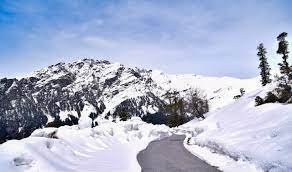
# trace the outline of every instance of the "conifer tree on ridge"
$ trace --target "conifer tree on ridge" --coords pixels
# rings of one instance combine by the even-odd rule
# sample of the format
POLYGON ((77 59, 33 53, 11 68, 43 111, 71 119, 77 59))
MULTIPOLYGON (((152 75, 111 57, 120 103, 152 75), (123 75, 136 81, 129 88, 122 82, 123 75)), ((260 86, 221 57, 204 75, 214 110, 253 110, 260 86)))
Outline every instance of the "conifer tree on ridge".
POLYGON ((271 69, 267 61, 266 53, 268 52, 266 50, 263 43, 260 43, 258 47, 257 48, 258 52, 257 55, 259 58, 260 63, 259 65, 259 69, 261 70, 260 74, 261 76, 261 82, 263 86, 264 86, 269 83, 271 82, 270 75, 270 71, 271 69))

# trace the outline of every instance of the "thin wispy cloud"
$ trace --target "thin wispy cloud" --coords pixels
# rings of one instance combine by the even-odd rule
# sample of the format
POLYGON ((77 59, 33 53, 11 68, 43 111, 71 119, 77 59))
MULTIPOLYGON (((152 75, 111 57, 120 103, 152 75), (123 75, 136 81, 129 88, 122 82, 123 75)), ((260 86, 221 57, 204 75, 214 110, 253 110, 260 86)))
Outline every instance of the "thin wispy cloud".
POLYGON ((258 75, 257 65, 256 46, 263 41, 268 48, 271 62, 274 67, 280 59, 275 53, 276 39, 277 34, 283 31, 289 32, 291 27, 289 1, 198 1, 163 1, 137 1, 133 0, 123 1, 54 1, 0 1, 0 61, 0 77, 7 76, 11 77, 25 74, 45 66, 62 61, 71 61, 79 58, 90 57, 100 57, 132 66, 159 69, 169 73, 189 73, 222 76, 226 75, 244 78, 258 75))

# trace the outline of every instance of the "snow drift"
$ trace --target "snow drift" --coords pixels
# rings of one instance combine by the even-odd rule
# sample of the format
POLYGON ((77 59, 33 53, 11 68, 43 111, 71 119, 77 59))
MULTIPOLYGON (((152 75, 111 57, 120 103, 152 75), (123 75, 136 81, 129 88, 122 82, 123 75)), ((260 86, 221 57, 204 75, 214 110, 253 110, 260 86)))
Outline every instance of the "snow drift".
MULTIPOLYGON (((235 102, 225 107, 209 113, 205 121, 192 121, 180 127, 183 129, 191 132, 192 137, 189 141, 189 145, 186 146, 190 151, 200 156, 200 152, 196 152, 197 146, 204 147, 217 153, 229 156, 231 158, 238 161, 248 161, 257 165, 259 171, 292 171, 292 119, 292 105, 285 105, 277 103, 267 104, 259 106, 255 106, 255 96, 265 96, 267 91, 271 90, 273 86, 268 86, 263 89, 259 89, 247 94, 235 102)), ((209 157, 203 157, 202 157, 208 161, 209 157)))
POLYGON ((32 172, 36 171, 49 172, 67 172, 80 171, 84 172, 89 171, 124 172, 136 172, 141 170, 136 158, 137 153, 146 147, 150 141, 171 135, 169 128, 163 125, 156 126, 142 122, 139 118, 134 118, 128 121, 114 123, 107 121, 100 121, 100 125, 92 129, 88 128, 81 129, 77 126, 66 126, 58 128, 48 128, 36 130, 30 137, 20 140, 12 140, 0 145, 0 171, 6 172, 13 171, 27 171, 32 172))

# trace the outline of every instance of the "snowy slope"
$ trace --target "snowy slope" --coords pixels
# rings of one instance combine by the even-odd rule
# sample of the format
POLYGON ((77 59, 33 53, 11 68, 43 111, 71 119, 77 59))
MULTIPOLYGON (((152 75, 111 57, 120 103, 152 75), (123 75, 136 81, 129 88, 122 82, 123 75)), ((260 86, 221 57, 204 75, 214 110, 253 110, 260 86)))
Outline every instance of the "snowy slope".
MULTIPOLYGON (((266 171, 292 171, 292 115, 292 105, 284 105, 276 103, 263 105, 255 107, 255 103, 254 100, 256 96, 264 96, 268 90, 271 90, 273 86, 267 86, 267 87, 259 89, 247 94, 235 102, 221 109, 209 113, 207 119, 199 122, 194 120, 182 126, 180 128, 191 132, 192 138, 189 145, 185 146, 192 152, 200 156, 208 161, 212 164, 212 160, 210 157, 202 155, 198 148, 204 147, 220 154, 226 155, 233 159, 243 161, 251 162, 256 164, 257 168, 266 171)), ((213 164, 221 166, 221 169, 228 171, 227 165, 222 162, 213 164)))
POLYGON ((100 125, 92 129, 90 128, 80 129, 76 126, 66 126, 59 128, 49 128, 37 130, 30 137, 20 140, 12 140, 0 145, 0 171, 7 172, 19 171, 40 172, 85 172, 90 171, 113 172, 135 172, 142 171, 136 159, 137 153, 146 147, 150 141, 171 135, 169 128, 163 125, 157 126, 151 124, 147 124, 136 118, 129 120, 131 121, 114 123, 107 121, 100 121, 100 125), (55 138, 50 138, 53 134, 55 138))
POLYGON ((179 75, 175 75, 165 74, 158 71, 154 71, 150 74, 155 82, 156 83, 165 90, 174 89, 180 91, 183 96, 183 91, 192 88, 198 88, 202 90, 206 95, 210 102, 211 107, 211 111, 224 106, 231 103, 235 101, 233 97, 240 94, 240 88, 244 88, 248 92, 252 91, 260 87, 261 87, 259 77, 248 79, 241 79, 229 77, 213 77, 197 75, 189 74, 179 75))

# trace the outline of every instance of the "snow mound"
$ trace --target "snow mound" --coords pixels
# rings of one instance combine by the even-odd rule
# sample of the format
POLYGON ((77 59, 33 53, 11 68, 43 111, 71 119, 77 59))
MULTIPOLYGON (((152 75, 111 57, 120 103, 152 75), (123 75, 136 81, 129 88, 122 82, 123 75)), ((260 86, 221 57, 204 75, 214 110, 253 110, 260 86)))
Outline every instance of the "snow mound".
POLYGON ((171 131, 167 126, 163 125, 156 126, 142 122, 140 118, 133 118, 125 122, 119 122, 115 123, 107 121, 100 121, 100 125, 94 128, 81 128, 78 126, 66 126, 58 128, 48 128, 36 130, 30 137, 20 140, 12 140, 0 145, 0 170, 5 172, 14 171, 30 171, 55 172, 94 171, 121 172, 131 172, 142 171, 136 159, 137 153, 146 148, 149 142, 171 135, 171 131))

